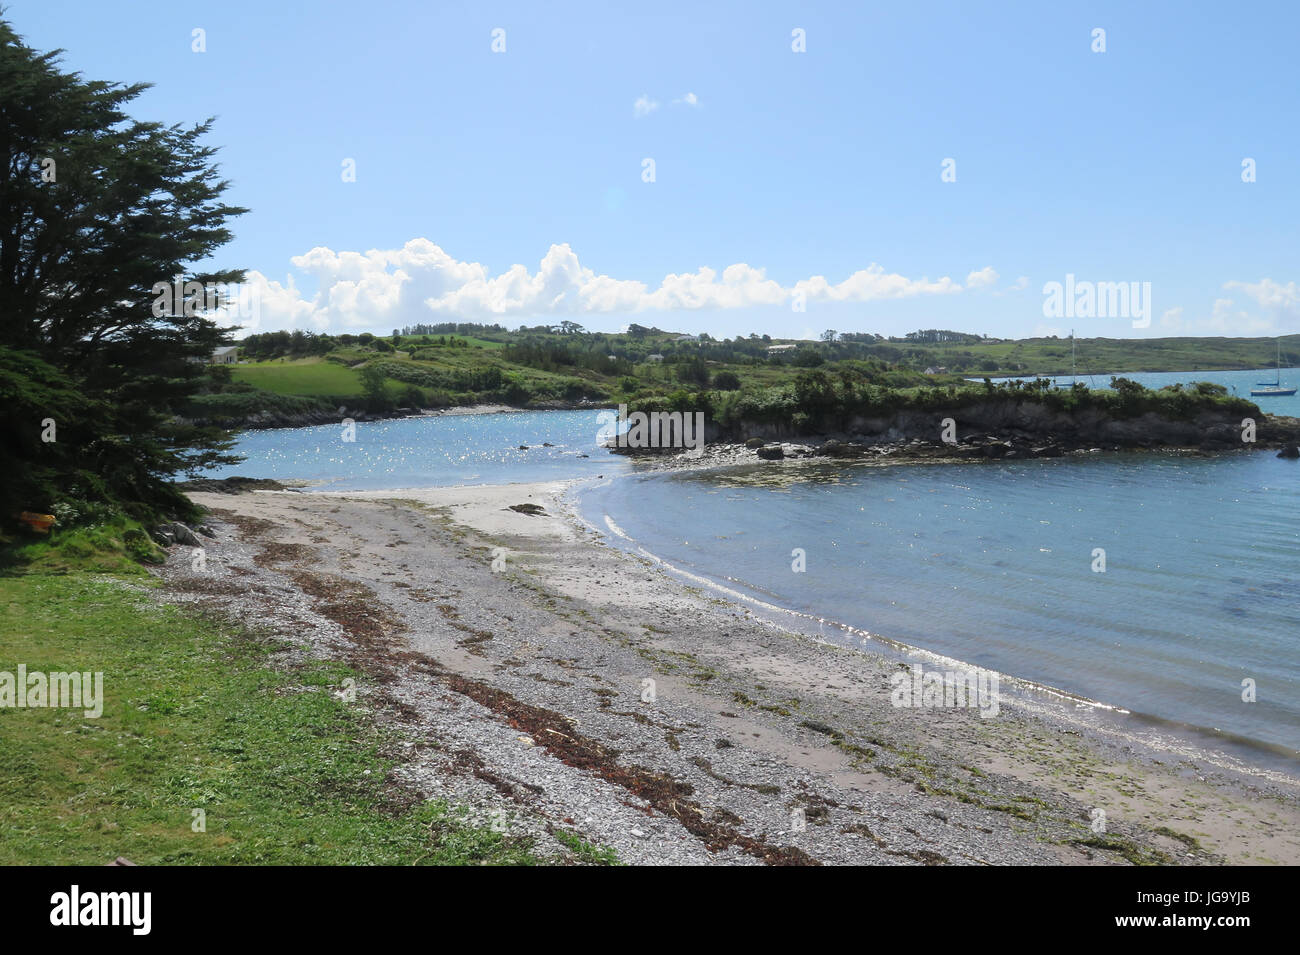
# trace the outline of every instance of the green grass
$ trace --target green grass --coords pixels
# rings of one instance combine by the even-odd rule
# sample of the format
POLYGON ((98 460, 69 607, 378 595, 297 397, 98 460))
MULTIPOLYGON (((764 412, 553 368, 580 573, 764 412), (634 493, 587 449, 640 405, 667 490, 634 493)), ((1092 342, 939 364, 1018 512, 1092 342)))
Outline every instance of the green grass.
MULTIPOLYGON (((852 379, 906 395, 918 388, 961 386, 965 378, 1069 374, 1072 348, 1069 339, 978 340, 972 336, 941 342, 914 340, 801 341, 796 351, 774 356, 768 354, 769 341, 757 338, 677 343, 675 333, 658 331, 617 334, 561 334, 528 328, 520 331, 484 330, 491 338, 455 338, 470 347, 433 346, 414 336, 404 336, 396 351, 383 351, 387 338, 366 344, 329 337, 314 342, 326 357, 272 359, 233 367, 234 381, 272 395, 306 401, 331 399, 339 404, 362 396, 357 368, 368 362, 384 362, 388 403, 437 407, 492 403, 540 407, 571 406, 580 399, 609 405, 624 401, 633 404, 704 390, 724 371, 736 376, 744 393, 755 395, 791 388, 812 367, 833 378, 852 379), (944 366, 948 373, 928 376, 922 371, 929 366, 944 366), (663 363, 647 361, 655 352, 664 356, 663 363)), ((1273 365, 1278 341, 1271 338, 1185 338, 1147 339, 1080 338, 1077 343, 1077 372, 1098 389, 1108 387, 1110 376, 1149 371, 1185 371, 1258 368, 1263 372, 1273 365)), ((258 398, 220 394, 210 401, 229 420, 241 420, 258 398)), ((1281 340, 1283 364, 1300 363, 1300 341, 1295 335, 1281 340)), ((305 354, 262 342, 250 354, 305 354)))
POLYGON ((85 718, 81 710, 0 708, 0 864, 105 864, 121 854, 140 864, 529 864, 537 861, 530 845, 466 823, 443 803, 402 804, 385 781, 391 762, 382 755, 389 740, 359 703, 346 703, 331 693, 350 678, 363 683, 361 674, 325 660, 273 667, 270 656, 282 647, 177 610, 152 605, 117 578, 31 573, 0 578, 0 670, 103 671, 104 700, 101 718, 85 718), (206 812, 206 832, 191 831, 196 808, 206 812))
POLYGON ((48 536, 0 541, 0 572, 16 572, 57 575, 81 572, 111 573, 129 576, 145 576, 141 562, 154 563, 164 559, 164 553, 151 539, 140 524, 128 518, 119 516, 92 526, 63 529, 56 525, 48 536))
POLYGON ((296 361, 281 361, 232 366, 233 379, 273 393, 315 397, 326 396, 360 396, 362 392, 361 381, 356 371, 343 365, 318 359, 307 359, 296 361))
POLYGON ((583 861, 593 865, 621 865, 620 861, 613 847, 603 847, 592 844, 576 834, 561 830, 557 830, 555 834, 556 838, 573 852, 576 857, 583 861))

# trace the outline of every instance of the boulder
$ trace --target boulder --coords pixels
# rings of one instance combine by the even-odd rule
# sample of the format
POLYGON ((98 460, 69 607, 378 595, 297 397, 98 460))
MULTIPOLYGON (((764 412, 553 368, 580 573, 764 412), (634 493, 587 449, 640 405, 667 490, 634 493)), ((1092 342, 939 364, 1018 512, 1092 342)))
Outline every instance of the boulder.
POLYGON ((862 457, 866 452, 866 448, 860 445, 835 440, 831 440, 822 445, 817 452, 820 456, 836 458, 853 458, 862 457))
POLYGON ((197 547, 202 546, 202 543, 192 530, 184 524, 179 522, 174 522, 168 527, 175 542, 186 546, 197 547))
POLYGON ((766 442, 760 438, 749 438, 745 443, 745 447, 749 449, 755 449, 763 447, 766 442))
POLYGON ((1278 458, 1291 459, 1300 459, 1300 448, 1295 445, 1290 445, 1283 448, 1277 455, 1278 458))
POLYGON ((784 458, 784 449, 779 445, 758 447, 755 452, 759 458, 765 460, 778 460, 784 458))

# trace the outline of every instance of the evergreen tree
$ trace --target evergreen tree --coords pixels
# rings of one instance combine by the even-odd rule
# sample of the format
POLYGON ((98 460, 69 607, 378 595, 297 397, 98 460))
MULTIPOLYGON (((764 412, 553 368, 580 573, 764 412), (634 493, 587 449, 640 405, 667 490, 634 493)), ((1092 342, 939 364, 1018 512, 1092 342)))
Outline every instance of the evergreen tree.
POLYGON ((231 459, 229 435, 218 429, 187 426, 177 419, 200 386, 211 350, 228 340, 212 319, 210 296, 190 294, 167 300, 175 277, 209 286, 242 280, 242 270, 199 269, 232 237, 225 222, 245 211, 220 200, 227 187, 213 162, 214 149, 202 143, 212 120, 186 127, 134 120, 124 110, 148 85, 91 81, 59 68, 60 51, 41 53, 29 47, 0 19, 0 383, 9 399, 0 445, 12 458, 0 473, 0 521, 17 508, 47 510, 73 492, 117 503, 141 518, 165 511, 183 517, 191 506, 168 482, 174 475, 231 459), (56 441, 38 440, 47 417, 56 420, 56 441))

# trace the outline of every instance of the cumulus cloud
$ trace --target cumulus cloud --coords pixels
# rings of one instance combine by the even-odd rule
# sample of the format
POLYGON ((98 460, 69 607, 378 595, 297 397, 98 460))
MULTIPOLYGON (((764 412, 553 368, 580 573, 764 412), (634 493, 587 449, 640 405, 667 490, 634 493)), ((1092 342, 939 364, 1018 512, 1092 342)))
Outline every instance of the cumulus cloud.
POLYGON ((1221 296, 1216 298, 1208 315, 1204 314, 1188 316, 1182 306, 1170 309, 1162 315, 1161 325, 1167 328, 1180 330, 1186 333, 1206 333, 1232 335, 1269 335, 1283 333, 1300 319, 1300 288, 1295 281, 1283 284, 1267 277, 1254 282, 1234 281, 1225 282, 1222 287, 1225 291, 1242 293, 1255 306, 1254 310, 1244 307, 1231 297, 1221 296))
POLYGON ((972 271, 967 275, 966 282, 967 287, 971 289, 979 289, 989 287, 995 284, 1000 276, 991 266, 987 266, 979 271, 972 271))
POLYGON ((1295 315, 1300 309, 1300 289, 1294 281, 1283 285, 1268 278, 1264 278, 1254 283, 1231 281, 1224 284, 1224 290, 1239 290, 1262 307, 1271 309, 1283 315, 1295 315))
POLYGON ((650 98, 647 93, 643 95, 634 101, 634 114, 637 118, 646 116, 658 109, 660 104, 656 101, 650 98))
POLYGON ((699 100, 696 94, 692 92, 687 92, 681 97, 674 100, 674 104, 683 104, 692 107, 697 107, 700 105, 699 100))
MULTIPOLYGON (((1231 298, 1220 297, 1215 299, 1209 314, 1189 317, 1182 306, 1173 307, 1163 313, 1160 323, 1162 328, 1187 334, 1210 334, 1240 336, 1275 334, 1280 330, 1273 319, 1254 314, 1242 308, 1231 298)), ((1227 285, 1235 285, 1240 283, 1227 283, 1227 285)))
MULTIPOLYGON (((568 243, 552 245, 534 271, 517 264, 494 276, 484 264, 457 260, 429 240, 419 237, 394 250, 338 251, 319 246, 290 260, 295 268, 314 279, 316 292, 308 298, 297 288, 291 276, 286 284, 271 281, 259 272, 249 271, 246 284, 260 300, 259 327, 380 328, 451 319, 468 321, 593 314, 631 314, 648 311, 718 310, 787 304, 798 294, 806 302, 866 302, 960 293, 963 285, 946 276, 933 280, 890 273, 875 262, 835 284, 819 274, 785 287, 762 269, 738 262, 718 271, 706 265, 693 272, 668 274, 655 288, 639 280, 600 275, 582 264, 568 243)), ((991 268, 970 272, 968 287, 985 288, 991 268)))

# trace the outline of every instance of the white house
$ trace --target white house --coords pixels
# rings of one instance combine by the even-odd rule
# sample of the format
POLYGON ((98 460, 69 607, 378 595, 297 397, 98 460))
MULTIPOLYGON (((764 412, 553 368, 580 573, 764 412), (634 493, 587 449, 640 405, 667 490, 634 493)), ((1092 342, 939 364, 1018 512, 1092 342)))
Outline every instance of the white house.
POLYGON ((770 354, 777 354, 797 349, 797 344, 779 344, 768 346, 767 351, 770 354))
POLYGON ((238 360, 238 346, 225 346, 214 350, 208 363, 217 364, 235 364, 238 360))
POLYGON ((926 368, 924 373, 928 375, 942 374, 946 374, 948 370, 946 366, 931 366, 926 368))
POLYGON ((649 362, 662 362, 663 358, 663 355, 657 353, 648 355, 646 359, 649 362))

